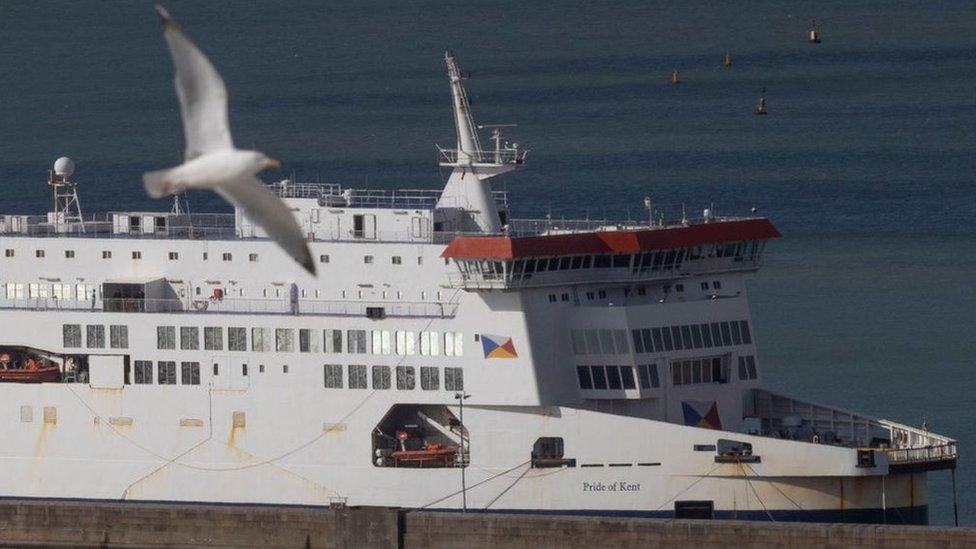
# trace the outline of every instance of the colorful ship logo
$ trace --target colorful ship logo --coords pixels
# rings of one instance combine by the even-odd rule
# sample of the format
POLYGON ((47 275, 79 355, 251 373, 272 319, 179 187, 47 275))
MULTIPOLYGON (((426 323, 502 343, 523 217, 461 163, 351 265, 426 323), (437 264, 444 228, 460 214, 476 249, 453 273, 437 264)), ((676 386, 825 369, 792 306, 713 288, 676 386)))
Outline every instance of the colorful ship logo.
POLYGON ((511 337, 494 335, 481 334, 480 339, 483 347, 484 357, 487 359, 513 359, 518 357, 511 337))

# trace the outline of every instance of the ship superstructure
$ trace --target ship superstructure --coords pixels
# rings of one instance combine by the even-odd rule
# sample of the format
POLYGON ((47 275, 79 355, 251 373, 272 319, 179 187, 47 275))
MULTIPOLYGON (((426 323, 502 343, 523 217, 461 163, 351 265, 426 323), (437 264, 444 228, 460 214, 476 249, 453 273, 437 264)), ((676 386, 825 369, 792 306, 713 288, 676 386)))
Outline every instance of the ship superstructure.
POLYGON ((511 218, 507 193, 492 190, 490 178, 523 166, 526 151, 495 133, 488 148, 481 145, 456 61, 446 55, 458 147, 440 150, 441 165, 453 170, 444 190, 375 191, 284 181, 270 185, 295 213, 318 264, 318 279, 301 271, 244 214, 188 214, 183 208, 154 212, 113 212, 84 219, 72 174, 61 161, 51 176, 56 209, 46 216, 0 216, 0 375, 1 414, 0 454, 7 472, 0 480, 0 496, 13 497, 368 505, 499 511, 753 518, 757 519, 926 522, 926 471, 956 466, 955 440, 926 431, 763 390, 745 278, 760 268, 767 241, 781 236, 767 218, 721 216, 707 209, 700 218, 669 222, 652 215, 647 223, 511 218))

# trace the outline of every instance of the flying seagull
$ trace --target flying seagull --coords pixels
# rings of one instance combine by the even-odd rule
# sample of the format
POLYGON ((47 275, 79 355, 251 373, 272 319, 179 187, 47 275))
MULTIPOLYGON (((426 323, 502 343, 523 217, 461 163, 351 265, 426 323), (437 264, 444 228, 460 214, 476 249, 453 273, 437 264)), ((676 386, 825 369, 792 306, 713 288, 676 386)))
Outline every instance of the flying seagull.
POLYGON ((305 238, 289 208, 263 184, 256 174, 263 169, 280 166, 280 162, 257 151, 235 149, 228 125, 227 91, 224 82, 209 60, 183 32, 162 6, 155 5, 171 53, 175 69, 175 85, 180 104, 186 144, 184 163, 173 168, 145 173, 143 178, 147 193, 154 199, 191 189, 212 189, 226 200, 239 207, 268 233, 285 251, 314 276, 315 267, 305 238))

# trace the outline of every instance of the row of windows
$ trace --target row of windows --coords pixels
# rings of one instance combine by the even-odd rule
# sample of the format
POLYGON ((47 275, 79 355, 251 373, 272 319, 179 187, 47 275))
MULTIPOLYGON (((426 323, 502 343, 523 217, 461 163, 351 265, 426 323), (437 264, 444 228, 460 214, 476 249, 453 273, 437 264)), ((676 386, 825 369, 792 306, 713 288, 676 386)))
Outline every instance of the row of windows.
MULTIPOLYGON (((589 390, 624 390, 636 388, 634 373, 632 366, 600 365, 581 365, 577 367, 578 380, 580 389, 589 390)), ((659 388, 659 382, 657 364, 643 364, 637 366, 638 380, 642 389, 659 388)))
POLYGON ((679 270, 683 262, 712 258, 731 258, 735 261, 752 260, 761 252, 763 241, 754 240, 639 253, 635 254, 605 254, 521 259, 505 261, 491 260, 472 260, 458 261, 459 268, 463 274, 478 274, 485 278, 496 278, 506 275, 513 278, 529 278, 535 273, 541 272, 586 269, 630 268, 636 273, 679 270))
POLYGON ((635 352, 640 353, 659 352, 752 344, 748 321, 742 320, 654 328, 632 329, 635 352))
MULTIPOLYGON (((345 330, 346 352, 352 354, 396 355, 409 356, 418 354, 428 356, 463 356, 463 335, 458 332, 441 332, 425 331, 421 332, 378 330, 345 330)), ((296 330, 291 328, 250 328, 251 350, 258 352, 272 352, 287 352, 296 352, 296 330)), ((332 329, 316 330, 308 329, 297 329, 298 351, 304 353, 320 352, 333 353, 343 353, 343 331, 332 329)), ((200 328, 193 326, 179 326, 179 349, 184 350, 200 350, 200 328)), ((227 351, 247 351, 248 330, 243 327, 227 327, 227 351)), ((217 351, 224 350, 223 327, 203 327, 203 349, 217 351)), ((157 348, 163 350, 175 350, 177 345, 177 326, 157 326, 157 348)))
POLYGON ((32 283, 28 284, 18 283, 6 283, 4 286, 6 299, 23 299, 27 298, 34 299, 52 297, 56 299, 69 300, 77 298, 78 301, 87 301, 95 298, 98 292, 98 286, 93 284, 79 284, 57 283, 52 284, 42 283, 32 283))
MULTIPOLYGON (((105 327, 101 325, 85 325, 85 348, 105 348, 105 327)), ((82 348, 82 326, 77 324, 63 324, 63 347, 68 348, 82 348)), ((124 325, 109 325, 109 340, 110 348, 117 349, 128 349, 128 327, 124 325)))
POLYGON ((571 330, 571 337, 574 354, 578 355, 597 354, 629 354, 630 350, 626 330, 596 329, 588 329, 584 330, 571 330))
POLYGON ((711 357, 713 358, 694 359, 675 361, 671 363, 672 382, 674 386, 711 383, 729 383, 728 365, 719 357, 711 357))
MULTIPOLYGON (((390 366, 376 365, 369 368, 365 365, 348 365, 346 369, 348 376, 348 384, 344 386, 353 389, 362 389, 387 390, 392 388, 391 370, 390 366)), ((414 390, 416 386, 416 369, 412 366, 396 366, 394 370, 396 389, 401 390, 414 390)), ((343 365, 327 364, 323 366, 324 385, 327 388, 344 389, 343 365)), ((419 367, 421 389, 431 391, 440 390, 440 369, 436 367, 419 367)), ((444 389, 450 391, 463 391, 463 372, 461 368, 449 367, 444 369, 444 389)))
MULTIPOLYGON (((133 362, 132 376, 130 380, 128 371, 125 375, 125 383, 144 384, 153 384, 153 361, 137 360, 133 362)), ((158 361, 157 366, 157 373, 156 382, 160 385, 177 385, 177 363, 173 361, 158 361)), ((180 385, 200 385, 200 362, 181 362, 179 370, 180 376, 180 385)))

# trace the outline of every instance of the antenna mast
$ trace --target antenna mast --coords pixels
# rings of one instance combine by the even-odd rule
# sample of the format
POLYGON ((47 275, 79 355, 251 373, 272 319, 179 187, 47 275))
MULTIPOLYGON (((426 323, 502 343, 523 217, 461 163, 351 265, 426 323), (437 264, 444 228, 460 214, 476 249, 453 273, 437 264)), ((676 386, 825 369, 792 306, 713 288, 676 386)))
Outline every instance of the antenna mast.
POLYGON ((57 228, 57 232, 66 232, 71 225, 75 224, 79 227, 81 232, 85 231, 77 188, 77 183, 71 179, 75 168, 74 162, 69 157, 60 157, 55 162, 52 170, 49 170, 49 179, 48 184, 52 191, 53 210, 49 220, 57 228))

